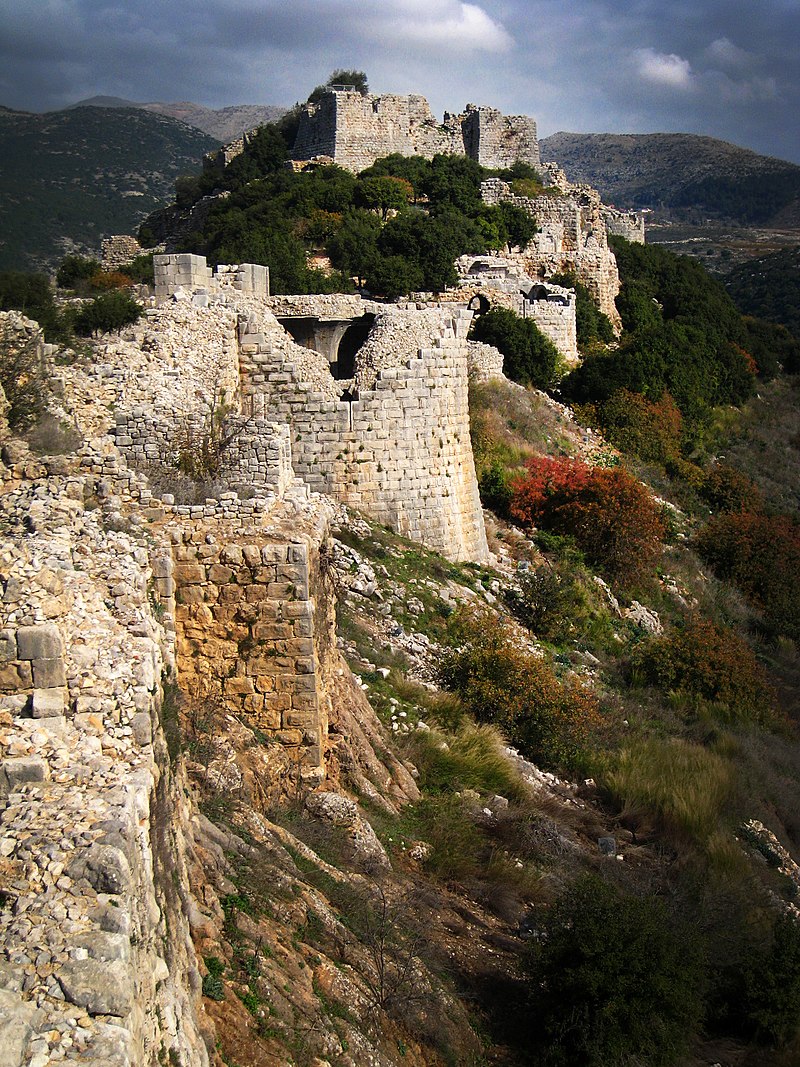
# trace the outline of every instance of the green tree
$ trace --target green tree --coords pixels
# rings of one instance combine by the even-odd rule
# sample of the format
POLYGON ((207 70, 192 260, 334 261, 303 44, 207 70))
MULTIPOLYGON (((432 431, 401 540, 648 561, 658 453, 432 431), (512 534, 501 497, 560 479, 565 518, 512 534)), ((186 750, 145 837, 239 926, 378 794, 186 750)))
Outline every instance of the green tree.
POLYGON ((357 205, 364 208, 379 210, 385 222, 390 211, 399 211, 406 207, 413 194, 413 190, 411 186, 406 180, 391 176, 379 177, 360 178, 355 188, 355 200, 357 205))
POLYGON ((76 315, 74 322, 76 332, 84 336, 94 335, 120 329, 137 321, 144 309, 128 293, 121 290, 112 290, 101 295, 89 303, 84 305, 76 315))
POLYGON ((539 1062, 556 1067, 623 1067, 635 1063, 666 1067, 680 1057, 702 1015, 704 960, 695 935, 657 899, 637 897, 617 890, 596 876, 587 875, 579 879, 544 917, 527 957, 531 982, 531 1005, 537 1027, 532 1039, 541 1050, 539 1062))
POLYGON ((372 212, 355 209, 348 212, 343 216, 341 224, 337 231, 328 242, 328 251, 333 265, 347 275, 358 279, 359 285, 363 285, 377 256, 377 241, 381 231, 380 222, 372 212))
POLYGON ((328 88, 334 85, 341 85, 350 87, 364 96, 369 93, 368 79, 365 72, 358 70, 350 70, 337 68, 331 74, 324 84, 316 86, 309 95, 307 99, 307 103, 315 103, 322 97, 328 88))
POLYGON ((56 274, 56 283, 59 288, 74 289, 76 282, 87 281, 101 269, 100 264, 98 260, 77 255, 68 255, 61 261, 56 274))
POLYGON ((504 367, 505 373, 509 378, 522 384, 546 388, 556 383, 561 367, 561 360, 558 351, 549 339, 544 336, 532 320, 523 319, 510 310, 503 308, 493 308, 473 321, 470 333, 471 338, 497 347, 505 357, 504 367))

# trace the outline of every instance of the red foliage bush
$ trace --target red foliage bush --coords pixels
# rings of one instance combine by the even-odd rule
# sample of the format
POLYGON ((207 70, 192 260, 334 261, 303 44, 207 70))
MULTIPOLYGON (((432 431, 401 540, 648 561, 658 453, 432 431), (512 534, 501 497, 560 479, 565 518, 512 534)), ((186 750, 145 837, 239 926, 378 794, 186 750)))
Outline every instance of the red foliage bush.
POLYGON ((127 275, 118 271, 99 271, 90 277, 90 286, 93 291, 104 291, 128 288, 134 284, 132 279, 127 275))
POLYGON ((698 535, 697 548, 702 558, 712 566, 717 575, 736 584, 755 605, 763 611, 768 625, 777 632, 800 639, 800 525, 789 515, 771 515, 756 511, 743 510, 723 513, 712 518, 698 535))
POLYGON ((540 526, 556 533, 572 535, 591 562, 625 585, 636 585, 649 576, 660 552, 660 544, 665 532, 665 525, 659 509, 645 488, 624 468, 605 469, 593 468, 578 460, 537 457, 527 464, 527 474, 514 483, 510 514, 527 527, 540 526))
POLYGON ((760 509, 762 501, 762 496, 756 485, 744 473, 724 464, 714 464, 705 473, 701 489, 702 496, 714 510, 726 512, 760 509))

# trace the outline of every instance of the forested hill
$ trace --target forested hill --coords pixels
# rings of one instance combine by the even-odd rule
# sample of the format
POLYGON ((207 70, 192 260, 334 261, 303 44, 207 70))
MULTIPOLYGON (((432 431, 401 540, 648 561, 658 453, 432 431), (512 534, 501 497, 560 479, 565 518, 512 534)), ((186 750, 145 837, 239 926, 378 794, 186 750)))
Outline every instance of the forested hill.
POLYGON ((542 158, 556 160, 574 182, 586 182, 597 188, 605 201, 620 207, 651 208, 688 221, 702 221, 706 218, 730 220, 741 225, 771 226, 788 228, 800 225, 800 166, 709 137, 684 134, 580 134, 560 132, 540 141, 542 158))
POLYGON ((725 277, 724 282, 726 288, 738 306, 744 313, 786 326, 796 337, 800 338, 800 246, 778 251, 738 266, 725 277))
POLYGON ((98 252, 102 238, 111 234, 134 232, 144 216, 173 198, 175 179, 181 174, 199 169, 201 157, 218 143, 215 139, 175 119, 138 109, 86 107, 37 115, 0 109, 0 154, 4 162, 0 172, 0 269, 34 269, 53 264, 68 251, 98 252))

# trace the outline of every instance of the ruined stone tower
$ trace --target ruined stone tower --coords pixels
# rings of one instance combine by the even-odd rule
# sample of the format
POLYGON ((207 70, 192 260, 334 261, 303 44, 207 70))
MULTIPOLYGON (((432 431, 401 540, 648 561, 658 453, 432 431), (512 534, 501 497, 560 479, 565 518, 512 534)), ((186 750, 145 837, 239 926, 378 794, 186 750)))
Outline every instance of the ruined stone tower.
POLYGON ((357 172, 369 166, 377 159, 390 153, 431 158, 436 154, 465 155, 490 168, 503 168, 520 159, 536 166, 540 159, 535 120, 526 116, 504 116, 496 109, 468 104, 461 115, 446 113, 441 124, 435 119, 426 98, 420 95, 363 95, 353 89, 328 89, 318 102, 304 105, 292 157, 297 161, 325 155, 341 166, 357 172))

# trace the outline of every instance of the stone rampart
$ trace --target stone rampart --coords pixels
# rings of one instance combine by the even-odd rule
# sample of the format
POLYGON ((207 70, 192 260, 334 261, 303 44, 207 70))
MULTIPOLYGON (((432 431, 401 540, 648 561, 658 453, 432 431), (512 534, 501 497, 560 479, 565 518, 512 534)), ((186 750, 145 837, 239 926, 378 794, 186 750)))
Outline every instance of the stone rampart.
POLYGON ((503 376, 503 368, 504 358, 501 352, 493 346, 480 342, 470 341, 468 348, 468 369, 470 380, 479 381, 485 381, 503 376))
POLYGON ((619 330, 621 325, 615 302, 620 286, 619 275, 615 257, 609 247, 602 206, 598 193, 587 186, 570 186, 563 178, 563 173, 553 168, 552 190, 536 197, 517 196, 509 184, 498 179, 491 179, 482 183, 482 198, 489 204, 509 202, 525 211, 537 221, 538 231, 523 252, 509 254, 507 258, 532 277, 547 278, 563 272, 573 274, 587 288, 600 309, 619 330))
POLYGON ((466 155, 488 167, 505 167, 520 159, 533 164, 540 162, 535 120, 525 116, 505 116, 495 109, 468 104, 463 115, 446 113, 442 122, 437 122, 426 99, 419 95, 363 95, 355 90, 329 89, 316 103, 306 104, 302 110, 297 137, 291 154, 294 160, 307 160, 320 156, 328 157, 341 166, 357 172, 371 165, 378 158, 393 153, 430 158, 437 154, 466 155))
POLYGON ((327 735, 328 707, 320 678, 321 664, 335 646, 332 625, 332 594, 320 564, 320 551, 324 552, 325 530, 321 527, 305 538, 301 533, 282 541, 257 528, 238 536, 224 527, 214 529, 187 527, 172 531, 175 585, 178 675, 191 693, 221 700, 225 708, 265 739, 264 743, 281 746, 284 755, 313 774, 321 771, 324 742, 327 735))
POLYGON ((130 235, 116 235, 104 239, 101 244, 101 266, 104 271, 114 271, 129 263, 144 251, 138 240, 130 235))
POLYGON ((498 110, 488 107, 468 105, 461 122, 465 154, 482 166, 492 169, 504 169, 521 160, 535 166, 540 162, 536 123, 530 116, 505 116, 498 110))
POLYGON ((604 205, 602 209, 603 218, 608 234, 622 237, 634 243, 645 243, 645 224, 644 215, 631 211, 623 211, 604 205))
POLYGON ((314 490, 324 492, 454 559, 486 560, 488 552, 469 436, 467 331, 471 313, 455 310, 448 336, 397 365, 375 370, 373 387, 359 390, 354 401, 333 399, 299 376, 289 354, 270 343, 275 329, 261 323, 258 344, 248 344, 246 333, 242 347, 243 404, 257 416, 288 423, 291 427, 293 468, 314 490))
POLYGON ((107 528, 105 509, 83 506, 108 490, 106 479, 75 473, 34 482, 17 481, 0 497, 4 526, 13 532, 0 553, 0 679, 0 866, 5 906, 0 911, 0 1060, 15 1067, 93 1062, 115 1067, 129 1067, 169 1060, 204 1067, 210 1060, 201 1033, 200 979, 185 914, 174 890, 174 878, 187 885, 184 840, 174 802, 159 724, 163 696, 162 674, 170 660, 168 630, 155 620, 149 596, 159 548, 143 536, 107 528), (159 833, 168 841, 167 856, 158 848, 159 833))

